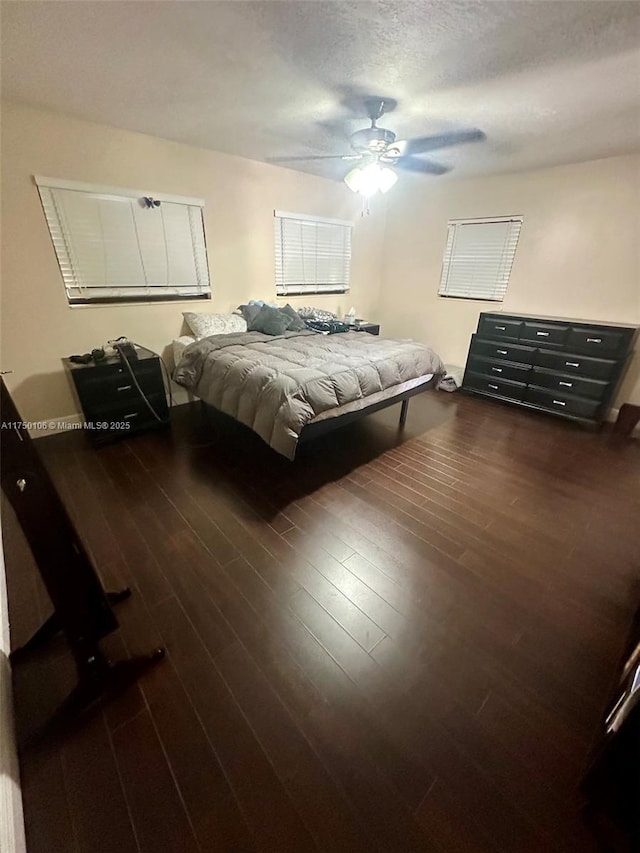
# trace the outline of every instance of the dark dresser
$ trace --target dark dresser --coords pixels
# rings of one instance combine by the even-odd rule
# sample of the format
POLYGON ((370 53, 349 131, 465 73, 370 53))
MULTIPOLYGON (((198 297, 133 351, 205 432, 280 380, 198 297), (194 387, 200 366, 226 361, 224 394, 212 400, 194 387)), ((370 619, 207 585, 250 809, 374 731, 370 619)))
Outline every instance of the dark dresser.
POLYGON ((604 324, 557 318, 482 312, 480 316, 476 333, 472 335, 462 386, 464 391, 585 422, 599 423, 605 419, 633 350, 639 327, 610 323, 604 324))
POLYGON ((166 426, 170 421, 160 359, 157 354, 143 348, 137 348, 138 359, 129 359, 130 365, 139 386, 161 420, 155 418, 139 391, 127 367, 119 357, 110 358, 98 363, 76 364, 64 359, 65 366, 70 372, 84 416, 85 429, 93 443, 100 444, 126 437, 141 431, 166 426))

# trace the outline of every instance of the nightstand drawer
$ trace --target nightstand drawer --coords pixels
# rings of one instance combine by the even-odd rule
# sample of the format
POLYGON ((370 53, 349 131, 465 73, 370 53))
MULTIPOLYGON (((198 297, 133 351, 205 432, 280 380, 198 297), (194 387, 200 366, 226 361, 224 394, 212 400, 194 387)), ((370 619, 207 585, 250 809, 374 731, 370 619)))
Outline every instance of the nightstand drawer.
POLYGON ((524 383, 528 383, 531 370, 530 365, 520 365, 503 360, 497 359, 490 359, 472 355, 469 359, 468 366, 469 370, 475 373, 487 375, 500 379, 505 379, 524 383))
MULTIPOLYGON (((131 375, 125 365, 119 364, 97 367, 93 370, 79 371, 74 371, 73 376, 79 394, 84 404, 88 403, 131 398, 139 398, 140 394, 131 375)), ((131 362, 132 369, 138 383, 146 395, 161 392, 164 388, 158 360, 151 360, 138 364, 131 362)))
POLYGON ((535 386, 528 386, 524 400, 541 406, 550 411, 555 411, 567 415, 589 419, 595 418, 601 404, 596 401, 549 390, 535 386))
POLYGON ((522 400, 526 385, 522 383, 513 382, 508 380, 496 379, 487 375, 467 371, 464 376, 463 387, 493 395, 505 397, 515 400, 522 400))
POLYGON ((482 316, 478 328, 478 333, 481 337, 500 338, 506 338, 519 339, 522 322, 511 320, 504 320, 498 316, 482 316))
POLYGON ((473 335, 470 354, 495 359, 504 359, 514 362, 518 362, 526 364, 532 364, 536 349, 532 347, 509 343, 502 343, 481 339, 473 335))
POLYGON ((564 343, 569 327, 562 325, 549 324, 530 322, 524 322, 520 336, 520 340, 531 341, 541 346, 548 345, 561 345, 564 343))
MULTIPOLYGON (((99 422, 106 422, 113 423, 126 422, 131 424, 132 429, 155 419, 145 401, 139 395, 134 399, 115 400, 99 403, 84 403, 84 413, 87 420, 94 423, 99 422)), ((157 394, 147 395, 147 399, 160 418, 167 418, 168 410, 165 394, 157 394)))
POLYGON ((571 327, 567 343, 568 348, 576 352, 585 353, 591 356, 616 356, 625 354, 627 343, 627 337, 622 333, 609 330, 571 327))
POLYGON ((534 385, 552 389, 559 392, 588 398, 600 401, 604 400, 609 390, 610 384, 607 382, 564 374, 557 373, 543 368, 535 367, 529 381, 534 385))
POLYGON ((534 364, 536 365, 572 375, 581 376, 602 380, 609 380, 614 374, 618 367, 618 363, 612 360, 598 359, 572 353, 560 353, 541 350, 536 354, 534 364))

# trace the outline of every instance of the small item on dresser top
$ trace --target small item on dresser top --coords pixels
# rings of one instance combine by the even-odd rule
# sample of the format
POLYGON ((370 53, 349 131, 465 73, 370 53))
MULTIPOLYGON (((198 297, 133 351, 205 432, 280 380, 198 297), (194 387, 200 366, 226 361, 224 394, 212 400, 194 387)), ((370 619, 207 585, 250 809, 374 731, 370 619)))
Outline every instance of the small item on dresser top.
POLYGON ((350 325, 354 324, 356 315, 356 311, 355 307, 351 307, 349 311, 344 316, 344 322, 350 325))

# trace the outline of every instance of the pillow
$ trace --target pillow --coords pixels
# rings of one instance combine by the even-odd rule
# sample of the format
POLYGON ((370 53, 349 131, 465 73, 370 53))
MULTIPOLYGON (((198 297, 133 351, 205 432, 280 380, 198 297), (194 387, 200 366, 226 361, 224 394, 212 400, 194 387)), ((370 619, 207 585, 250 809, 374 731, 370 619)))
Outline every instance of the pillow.
POLYGON ((247 323, 245 319, 235 314, 203 314, 191 312, 183 312, 184 319, 196 338, 201 338, 217 334, 227 334, 247 331, 247 323))
POLYGON ((302 307, 297 310, 298 315, 303 319, 308 319, 324 321, 336 320, 338 319, 337 315, 332 312, 323 309, 310 307, 302 307))
POLYGON ((279 311, 291 319, 287 327, 287 331, 300 331, 305 329, 306 325, 304 321, 290 304, 287 304, 279 311))
POLYGON ((288 326, 290 319, 287 315, 282 313, 279 309, 264 305, 259 311, 257 315, 249 327, 249 331, 257 331, 269 335, 280 335, 284 333, 288 326))
POLYGON ((246 321, 248 330, 251 330, 251 326, 253 321, 259 312, 262 306, 259 306, 253 303, 240 305, 237 310, 246 321))

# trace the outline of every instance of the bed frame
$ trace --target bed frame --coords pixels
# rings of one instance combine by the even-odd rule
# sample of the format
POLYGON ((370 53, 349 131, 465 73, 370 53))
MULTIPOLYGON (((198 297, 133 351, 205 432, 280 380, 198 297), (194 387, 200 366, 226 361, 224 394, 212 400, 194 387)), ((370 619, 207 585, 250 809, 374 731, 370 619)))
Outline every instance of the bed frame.
POLYGON ((435 388, 441 379, 443 374, 434 374, 431 379, 415 387, 388 398, 369 405, 357 410, 333 417, 328 418, 306 425, 301 431, 298 442, 298 446, 342 427, 372 413, 396 404, 401 403, 399 426, 403 427, 406 421, 410 398, 427 390, 435 388))

